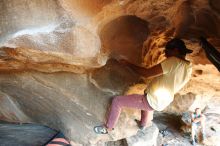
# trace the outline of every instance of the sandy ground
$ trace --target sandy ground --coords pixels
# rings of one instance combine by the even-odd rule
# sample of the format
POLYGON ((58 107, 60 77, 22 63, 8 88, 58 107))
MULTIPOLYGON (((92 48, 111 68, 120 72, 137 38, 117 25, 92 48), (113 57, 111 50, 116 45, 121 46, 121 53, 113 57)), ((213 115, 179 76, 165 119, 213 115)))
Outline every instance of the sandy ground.
MULTIPOLYGON (((160 134, 158 136, 158 146, 191 146, 190 139, 191 141, 190 132, 184 132, 181 128, 181 127, 183 124, 183 123, 180 116, 166 114, 162 114, 155 117, 154 121, 157 125, 160 130, 160 134)), ((195 144, 198 146, 220 146, 220 115, 214 114, 209 114, 205 116, 207 117, 206 121, 206 130, 205 128, 206 134, 206 138, 203 143, 195 144)))

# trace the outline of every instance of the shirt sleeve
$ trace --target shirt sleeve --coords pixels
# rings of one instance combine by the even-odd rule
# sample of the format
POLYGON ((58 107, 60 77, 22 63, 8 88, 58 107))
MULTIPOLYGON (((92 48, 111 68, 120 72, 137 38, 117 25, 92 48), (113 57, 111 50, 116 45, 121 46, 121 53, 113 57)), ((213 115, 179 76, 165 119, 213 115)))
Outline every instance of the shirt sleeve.
POLYGON ((163 74, 166 74, 170 72, 175 64, 177 63, 174 57, 169 57, 171 58, 168 58, 162 62, 161 61, 161 65, 163 72, 163 74))

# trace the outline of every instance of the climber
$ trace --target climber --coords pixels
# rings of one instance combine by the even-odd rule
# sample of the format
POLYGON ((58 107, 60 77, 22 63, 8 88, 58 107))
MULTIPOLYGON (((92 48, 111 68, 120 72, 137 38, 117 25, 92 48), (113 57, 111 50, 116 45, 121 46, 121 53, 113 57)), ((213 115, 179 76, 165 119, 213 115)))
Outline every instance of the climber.
POLYGON ((185 59, 186 53, 192 53, 192 50, 187 49, 184 42, 177 38, 175 38, 169 41, 168 41, 165 47, 165 55, 167 58, 161 63, 149 68, 140 67, 130 63, 124 60, 119 61, 129 67, 137 73, 147 78, 151 78, 154 77, 148 88, 146 88, 143 95, 136 94, 124 96, 118 96, 114 97, 112 102, 107 121, 105 125, 97 126, 94 127, 94 131, 98 134, 106 134, 114 128, 116 124, 120 114, 122 108, 124 107, 135 108, 141 110, 141 120, 136 121, 140 129, 143 129, 151 125, 151 122, 153 118, 153 110, 161 111, 169 105, 173 101, 174 95, 179 90, 187 83, 191 76, 192 66, 190 62, 185 59))
POLYGON ((202 140, 206 139, 205 138, 205 117, 201 112, 200 108, 196 108, 194 113, 192 113, 191 118, 192 123, 191 124, 191 131, 192 141, 192 145, 195 145, 196 140, 195 142, 195 140, 196 132, 198 128, 201 128, 202 134, 202 140))
POLYGON ((207 57, 215 66, 218 70, 220 73, 220 52, 217 51, 214 46, 207 41, 204 37, 200 37, 200 44, 201 46, 205 51, 207 57))

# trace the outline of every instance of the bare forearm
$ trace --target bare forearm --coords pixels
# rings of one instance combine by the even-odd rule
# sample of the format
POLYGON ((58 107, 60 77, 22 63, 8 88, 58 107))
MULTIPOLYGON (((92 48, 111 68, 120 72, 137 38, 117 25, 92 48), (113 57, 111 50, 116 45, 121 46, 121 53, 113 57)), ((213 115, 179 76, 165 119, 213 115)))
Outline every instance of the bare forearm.
POLYGON ((129 64, 129 67, 134 71, 139 74, 144 76, 146 74, 147 70, 146 68, 140 67, 133 64, 129 64))
POLYGON ((142 76, 144 76, 146 78, 152 78, 160 75, 163 73, 158 73, 158 71, 153 68, 149 68, 149 69, 142 67, 137 66, 133 64, 129 64, 129 67, 133 69, 131 70, 135 70, 134 71, 142 76))
POLYGON ((196 118, 192 121, 195 123, 197 123, 201 121, 201 118, 196 118))
POLYGON ((146 68, 135 65, 125 60, 120 60, 121 63, 127 66, 129 66, 132 70, 138 74, 147 78, 150 78, 162 75, 163 73, 163 71, 161 65, 162 64, 158 64, 150 68, 146 68))

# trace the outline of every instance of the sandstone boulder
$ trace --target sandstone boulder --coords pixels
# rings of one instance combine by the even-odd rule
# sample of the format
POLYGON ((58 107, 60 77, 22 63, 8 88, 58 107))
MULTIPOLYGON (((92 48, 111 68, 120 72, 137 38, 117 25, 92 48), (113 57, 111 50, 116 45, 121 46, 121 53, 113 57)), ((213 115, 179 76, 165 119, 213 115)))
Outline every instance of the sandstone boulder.
POLYGON ((0 111, 1 119, 13 122, 26 122, 40 123, 61 131, 71 140, 80 144, 95 144, 98 142, 102 142, 120 139, 134 135, 138 129, 134 121, 134 117, 123 112, 114 132, 109 135, 104 136, 96 135, 93 130, 93 127, 104 123, 107 110, 112 97, 118 95, 123 94, 123 92, 127 87, 127 85, 131 84, 135 81, 136 75, 126 68, 123 69, 116 61, 108 62, 108 65, 101 69, 94 71, 91 75, 81 74, 82 75, 67 73, 45 74, 41 73, 31 72, 1 74, 0 77, 1 106, 0 111), (119 129, 127 129, 123 131, 119 129))
POLYGON ((127 138, 126 139, 127 145, 130 146, 156 146, 157 144, 157 137, 159 133, 159 131, 156 125, 154 123, 153 125, 149 127, 142 131, 137 131, 139 132, 135 135, 131 137, 127 138))

